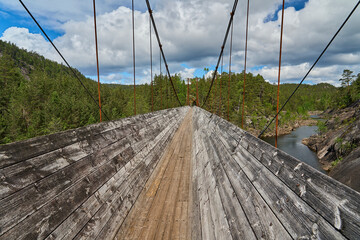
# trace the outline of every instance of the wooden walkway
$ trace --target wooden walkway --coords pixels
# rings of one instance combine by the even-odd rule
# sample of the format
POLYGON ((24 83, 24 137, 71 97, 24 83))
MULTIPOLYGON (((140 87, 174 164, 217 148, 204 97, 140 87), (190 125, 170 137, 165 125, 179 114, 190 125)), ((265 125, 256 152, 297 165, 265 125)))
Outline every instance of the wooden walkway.
POLYGON ((0 240, 17 239, 191 239, 197 240, 228 239, 360 239, 360 194, 355 191, 244 131, 223 119, 197 107, 184 107, 165 110, 115 121, 92 125, 87 127, 0 146, 0 240))
POLYGON ((186 116, 182 124, 176 133, 161 160, 157 169, 153 174, 143 191, 118 232, 116 239, 170 239, 177 240, 190 238, 189 212, 190 208, 190 175, 192 134, 191 109, 186 116))

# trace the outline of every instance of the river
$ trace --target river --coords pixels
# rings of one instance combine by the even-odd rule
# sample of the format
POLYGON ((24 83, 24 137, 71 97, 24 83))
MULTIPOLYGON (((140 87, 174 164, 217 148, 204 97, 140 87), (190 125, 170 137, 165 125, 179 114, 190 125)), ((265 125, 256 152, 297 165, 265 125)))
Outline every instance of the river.
MULTIPOLYGON (((278 138, 278 148, 287 153, 304 162, 318 170, 324 173, 326 172, 322 169, 317 157, 316 153, 312 151, 305 145, 301 142, 303 138, 307 138, 312 135, 316 134, 317 126, 301 126, 289 134, 280 136, 278 138)), ((268 137, 262 139, 274 146, 275 144, 275 137, 268 137)))

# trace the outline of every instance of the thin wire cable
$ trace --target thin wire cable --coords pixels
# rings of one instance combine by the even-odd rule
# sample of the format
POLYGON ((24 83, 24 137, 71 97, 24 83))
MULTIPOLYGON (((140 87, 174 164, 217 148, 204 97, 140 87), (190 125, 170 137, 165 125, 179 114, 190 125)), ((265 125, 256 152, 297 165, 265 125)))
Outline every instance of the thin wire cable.
POLYGON ((310 73, 317 63, 321 58, 328 48, 332 43, 338 34, 342 29, 347 22, 360 4, 360 1, 358 1, 358 2, 354 7, 345 20, 334 35, 325 48, 313 64, 301 81, 297 86, 295 89, 277 113, 276 115, 261 132, 258 136, 259 139, 262 135, 268 128, 274 120, 276 117, 283 109, 295 93, 310 73))
POLYGON ((152 36, 151 19, 149 15, 149 25, 150 41, 150 61, 151 77, 151 98, 152 106, 151 111, 154 111, 154 104, 153 87, 153 74, 152 63, 153 65, 152 60, 152 36))
POLYGON ((229 60, 229 71, 228 88, 228 95, 227 110, 227 120, 230 121, 230 89, 231 73, 231 64, 232 50, 233 34, 233 23, 232 21, 231 30, 230 39, 230 43, 229 60))
POLYGON ((164 62, 167 72, 168 76, 172 86, 172 88, 175 94, 177 100, 180 106, 182 106, 181 102, 180 101, 174 85, 171 77, 169 69, 165 56, 160 39, 156 26, 151 8, 149 1, 150 0, 146 0, 148 11, 150 15, 152 22, 155 34, 157 38, 158 42, 161 52, 164 62))
POLYGON ((221 87, 222 81, 221 81, 223 70, 223 54, 221 57, 221 74, 219 80, 219 100, 220 98, 219 103, 219 109, 218 107, 219 114, 217 114, 221 117, 222 114, 221 113, 222 96, 221 92, 221 89, 222 85, 221 87))
POLYGON ((219 100, 220 98, 219 103, 219 114, 218 114, 221 118, 222 114, 222 106, 221 108, 222 100, 222 76, 220 76, 219 81, 219 100))
MULTIPOLYGON (((284 23, 283 24, 284 18, 284 8, 285 0, 283 0, 282 10, 281 25, 280 42, 279 60, 278 78, 277 95, 277 113, 279 110, 279 102, 280 86, 280 82, 281 66, 282 48, 283 31, 283 27, 284 23)), ((276 115, 276 119, 275 136, 275 146, 277 149, 278 131, 278 115, 276 115)))
POLYGON ((160 87, 161 103, 161 109, 165 108, 163 106, 163 100, 162 85, 162 71, 161 67, 162 63, 161 58, 161 50, 159 47, 159 51, 160 65, 160 87))
MULTIPOLYGON (((216 88, 214 92, 213 90, 213 95, 212 110, 213 115, 216 111, 216 103, 215 105, 216 101, 216 88)), ((217 75, 215 72, 216 75, 215 80, 214 84, 215 82, 215 87, 216 85, 217 79, 217 75)))
POLYGON ((223 72, 223 54, 221 57, 221 75, 223 72))
POLYGON ((227 38, 230 30, 231 24, 232 24, 236 9, 238 2, 238 0, 235 0, 234 3, 232 11, 230 15, 231 15, 225 35, 223 43, 221 47, 221 49, 219 57, 215 69, 211 83, 209 90, 207 94, 204 102, 201 107, 203 107, 206 103, 210 94, 215 78, 216 74, 217 71, 220 63, 221 58, 223 54, 225 45, 226 45, 227 38))
POLYGON ((187 105, 190 105, 189 98, 189 77, 187 80, 187 105))
MULTIPOLYGON (((100 85, 99 68, 99 64, 98 49, 97 32, 96 15, 96 13, 95 0, 93 0, 94 19, 94 23, 95 37, 96 55, 97 71, 98 87, 99 105, 101 108, 101 98, 100 85)), ((99 110, 100 122, 102 122, 102 114, 100 108, 99 110)))
POLYGON ((241 128, 243 128, 245 109, 244 111, 245 101, 245 93, 246 81, 246 77, 247 59, 247 50, 248 32, 248 28, 249 10, 249 0, 247 2, 247 10, 246 27, 246 32, 245 49, 245 54, 244 71, 244 77, 243 90, 243 94, 242 111, 242 115, 241 128))
POLYGON ((132 37, 133 43, 132 41, 133 47, 133 70, 134 86, 134 115, 136 115, 136 91, 135 74, 136 70, 135 69, 135 36, 134 19, 134 0, 132 0, 132 37))
POLYGON ((92 95, 89 90, 84 84, 81 80, 77 75, 73 68, 72 69, 70 65, 67 61, 55 45, 46 33, 41 26, 34 17, 26 6, 22 1, 23 0, 19 0, 19 1, 30 16, 42 32, 47 39, 51 44, 56 51, 68 67, 74 76, 78 80, 82 87, 86 90, 87 94, 91 97, 94 102, 105 116, 109 121, 110 119, 102 109, 101 107, 96 100, 92 95))

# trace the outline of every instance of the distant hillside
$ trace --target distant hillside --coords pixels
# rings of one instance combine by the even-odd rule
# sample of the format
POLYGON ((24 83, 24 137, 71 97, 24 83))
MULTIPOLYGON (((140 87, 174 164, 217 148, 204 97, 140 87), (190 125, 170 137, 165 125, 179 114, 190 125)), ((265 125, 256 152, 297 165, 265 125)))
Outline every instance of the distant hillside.
MULTIPOLYGON (((0 144, 20 140, 82 126, 99 121, 98 108, 66 67, 53 61, 48 60, 36 53, 20 49, 13 44, 0 41, 0 112, 0 144)), ((267 83, 262 76, 249 73, 247 79, 245 112, 246 118, 246 129, 261 129, 275 112, 276 108, 276 86, 267 83)), ((295 119, 306 115, 308 110, 324 110, 332 106, 336 95, 339 90, 330 84, 303 85, 281 115, 280 124, 284 124, 295 119)), ((113 84, 101 84, 102 108, 110 120, 133 115, 133 87, 113 84)), ((226 119, 227 111, 228 73, 223 73, 214 85, 212 93, 205 107, 208 111, 215 111, 226 119), (220 79, 221 81, 221 101, 219 96, 220 92, 220 79)), ((166 76, 154 76, 154 110, 179 106, 166 76)), ((230 99, 230 120, 239 126, 241 122, 241 114, 243 73, 232 74, 231 80, 230 99)), ((137 85, 137 114, 145 113, 151 111, 152 102, 150 85, 137 85)), ((173 79, 180 101, 185 105, 187 92, 187 84, 177 75, 173 75, 173 79)), ((202 105, 208 91, 211 79, 199 79, 198 84, 199 103, 202 105)), ((93 96, 97 99, 97 83, 83 76, 79 71, 75 70, 93 96)), ((282 84, 280 102, 283 103, 297 85, 294 84, 282 84)), ((196 99, 196 87, 195 80, 191 78, 190 95, 191 103, 196 99)))

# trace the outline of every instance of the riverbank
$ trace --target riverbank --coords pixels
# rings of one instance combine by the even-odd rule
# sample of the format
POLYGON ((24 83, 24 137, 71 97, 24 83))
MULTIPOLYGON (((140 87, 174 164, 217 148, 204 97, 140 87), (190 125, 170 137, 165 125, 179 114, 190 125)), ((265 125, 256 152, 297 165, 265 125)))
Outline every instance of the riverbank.
MULTIPOLYGON (((309 118, 301 118, 303 119, 298 119, 285 124, 280 124, 278 130, 278 136, 286 135, 289 134, 296 129, 302 126, 313 126, 317 124, 317 120, 309 118)), ((246 130, 252 134, 252 135, 257 136, 260 134, 261 130, 252 128, 251 127, 247 129, 246 130)), ((275 131, 270 129, 266 131, 263 135, 263 137, 274 137, 275 135, 275 131)), ((318 114, 322 112, 309 112, 308 115, 310 116, 318 114)))
POLYGON ((321 127, 320 134, 314 135, 309 138, 303 139, 302 143, 306 145, 311 149, 316 152, 323 169, 327 171, 330 176, 358 191, 360 191, 360 149, 359 145, 360 141, 360 100, 343 109, 337 110, 326 110, 321 116, 322 118, 327 119, 321 127))

